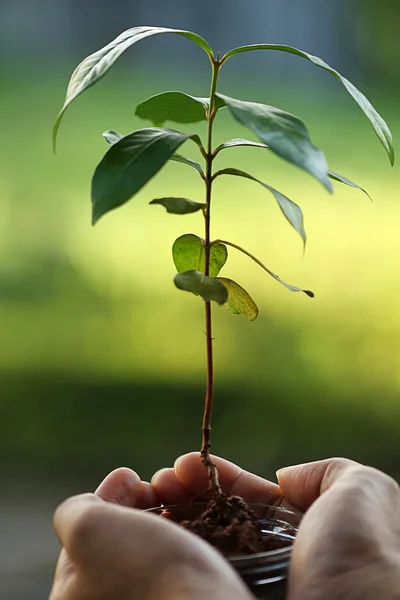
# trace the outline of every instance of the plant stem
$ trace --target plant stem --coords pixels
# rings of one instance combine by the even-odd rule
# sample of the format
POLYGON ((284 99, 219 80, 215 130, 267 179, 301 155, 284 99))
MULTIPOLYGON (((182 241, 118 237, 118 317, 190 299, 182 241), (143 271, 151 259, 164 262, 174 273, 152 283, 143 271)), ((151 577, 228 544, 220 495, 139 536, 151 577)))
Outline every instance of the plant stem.
MULTIPOLYGON (((207 361, 207 382, 204 412, 202 430, 202 442, 201 453, 202 461, 208 472, 210 487, 214 495, 218 495, 222 494, 219 482, 217 469, 210 456, 211 446, 211 421, 213 405, 214 387, 213 350, 211 302, 205 302, 206 343, 207 361)), ((213 124, 216 114, 214 107, 214 102, 220 66, 218 58, 212 60, 212 78, 209 105, 207 119, 207 140, 205 185, 206 185, 206 206, 204 210, 205 226, 205 276, 209 276, 210 256, 210 228, 212 185, 213 179, 212 166, 213 160, 212 137, 213 124)))

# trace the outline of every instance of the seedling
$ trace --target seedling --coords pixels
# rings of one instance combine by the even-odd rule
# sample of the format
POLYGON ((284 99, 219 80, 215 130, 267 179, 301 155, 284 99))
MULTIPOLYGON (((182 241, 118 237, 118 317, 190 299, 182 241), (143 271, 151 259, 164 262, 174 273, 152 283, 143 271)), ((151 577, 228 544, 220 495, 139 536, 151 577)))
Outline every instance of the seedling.
POLYGON ((175 287, 201 297, 205 304, 207 371, 207 382, 202 432, 201 456, 209 477, 210 487, 216 496, 221 493, 217 470, 210 457, 214 382, 211 302, 225 305, 232 314, 244 314, 250 321, 257 318, 258 308, 246 290, 233 280, 217 276, 227 260, 228 253, 227 246, 245 254, 277 281, 291 291, 304 293, 311 298, 315 295, 311 291, 287 284, 249 252, 234 242, 211 238, 211 215, 213 182, 221 176, 235 176, 249 179, 262 185, 276 200, 284 216, 306 244, 306 236, 301 208, 285 195, 251 174, 235 168, 214 169, 214 161, 220 152, 240 146, 260 147, 268 160, 267 150, 306 171, 320 182, 329 193, 333 191, 332 180, 360 189, 358 185, 329 169, 323 152, 312 143, 308 131, 300 119, 275 107, 229 97, 218 90, 218 78, 223 65, 237 54, 258 51, 278 51, 296 55, 327 71, 341 82, 369 120, 388 155, 392 166, 394 162, 394 151, 391 133, 386 123, 363 94, 349 81, 318 57, 286 45, 262 44, 238 47, 222 55, 216 55, 204 39, 193 32, 169 28, 140 26, 127 30, 105 47, 86 58, 73 72, 68 87, 65 101, 54 127, 54 147, 59 126, 65 112, 71 102, 105 75, 125 50, 147 37, 167 33, 183 36, 198 45, 206 54, 211 64, 211 83, 209 97, 195 97, 181 91, 168 91, 148 98, 137 106, 136 116, 151 121, 154 126, 137 130, 124 136, 111 130, 103 134, 110 147, 96 169, 92 181, 92 220, 94 224, 106 213, 124 204, 134 196, 170 161, 175 161, 194 169, 205 183, 204 204, 182 197, 165 197, 154 200, 150 203, 163 205, 169 213, 182 215, 198 211, 204 218, 204 240, 192 234, 184 234, 175 241, 172 248, 173 258, 177 271, 174 279, 175 287), (228 110, 232 118, 251 131, 260 140, 256 142, 241 138, 231 139, 215 148, 213 144, 213 128, 218 112, 224 108, 228 110), (166 121, 185 123, 205 121, 207 126, 206 138, 203 142, 197 134, 189 134, 163 127, 166 121), (197 146, 203 165, 177 153, 181 146, 189 140, 197 146))

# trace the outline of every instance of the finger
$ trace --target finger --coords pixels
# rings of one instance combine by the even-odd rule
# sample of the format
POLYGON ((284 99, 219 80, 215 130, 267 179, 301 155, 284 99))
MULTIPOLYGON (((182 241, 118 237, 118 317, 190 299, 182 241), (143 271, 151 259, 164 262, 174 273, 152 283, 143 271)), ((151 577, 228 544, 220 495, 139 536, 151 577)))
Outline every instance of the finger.
MULTIPOLYGON (((279 486, 253 474, 224 459, 212 456, 212 459, 218 469, 220 485, 225 494, 242 496, 247 502, 259 502, 276 504, 281 497, 281 492, 279 486)), ((162 499, 165 493, 170 493, 169 501, 178 501, 182 494, 190 493, 192 497, 207 491, 209 483, 207 472, 202 463, 200 453, 190 453, 177 459, 174 466, 175 479, 170 470, 162 474, 162 478, 151 481, 162 499)))
MULTIPOLYGON (((56 509, 53 520, 53 526, 56 534, 61 544, 69 553, 74 544, 77 531, 81 534, 85 526, 85 517, 89 515, 93 508, 101 507, 105 506, 104 501, 98 496, 94 494, 83 494, 69 498, 65 501, 56 509)), ((92 523, 87 519, 87 525, 92 523)))
POLYGON ((277 473, 278 483, 284 495, 290 503, 301 510, 305 510, 325 491, 346 472, 350 469, 360 465, 354 461, 342 458, 334 458, 282 468, 277 473))
MULTIPOLYGON (((220 484, 223 491, 229 495, 237 495, 242 497, 248 502, 275 502, 281 495, 281 491, 278 485, 253 474, 226 460, 212 455, 212 459, 218 470, 220 484)), ((183 486, 195 493, 199 493, 208 487, 208 476, 198 453, 190 453, 177 459, 174 466, 176 476, 183 486)))
POLYGON ((151 484, 162 504, 167 505, 186 503, 193 499, 194 493, 185 487, 179 480, 176 475, 174 468, 165 468, 156 472, 152 477, 151 484))
POLYGON ((159 500, 155 491, 147 482, 142 482, 139 477, 133 470, 126 468, 118 468, 110 473, 104 480, 94 493, 107 502, 112 502, 124 506, 142 508, 150 508, 159 504, 159 500))

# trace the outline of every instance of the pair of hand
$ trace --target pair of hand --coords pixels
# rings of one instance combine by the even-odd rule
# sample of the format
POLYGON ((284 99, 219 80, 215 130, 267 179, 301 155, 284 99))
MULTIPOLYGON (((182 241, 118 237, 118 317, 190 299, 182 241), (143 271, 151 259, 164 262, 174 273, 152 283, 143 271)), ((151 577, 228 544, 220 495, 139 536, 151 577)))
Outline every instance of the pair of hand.
MULTIPOLYGON (((57 509, 54 521, 56 532, 63 547, 57 568, 50 600, 233 600, 249 600, 253 597, 226 560, 214 549, 201 539, 167 520, 141 511, 152 506, 185 503, 207 488, 207 477, 198 453, 193 453, 177 459, 174 466, 157 472, 150 483, 142 482, 136 473, 128 469, 117 469, 106 478, 95 493, 71 497, 57 509)), ((285 501, 305 513, 293 550, 289 582, 288 600, 400 600, 400 489, 395 481, 381 472, 345 459, 333 459, 286 468, 277 472, 279 486, 254 475, 223 459, 214 458, 219 471, 221 487, 225 493, 242 496, 246 501, 269 503, 284 495, 285 501)))

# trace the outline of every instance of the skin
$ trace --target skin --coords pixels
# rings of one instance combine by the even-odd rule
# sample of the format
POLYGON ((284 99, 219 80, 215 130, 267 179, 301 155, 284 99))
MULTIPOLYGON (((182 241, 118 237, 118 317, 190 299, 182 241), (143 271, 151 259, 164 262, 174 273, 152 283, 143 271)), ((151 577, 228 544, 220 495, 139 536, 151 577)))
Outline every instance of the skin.
MULTIPOLYGON (((128 469, 117 469, 106 478, 95 493, 76 496, 65 501, 56 511, 54 521, 55 530, 63 547, 57 568, 50 600, 205 600, 249 600, 253 597, 221 555, 204 541, 165 519, 145 513, 141 509, 163 504, 184 503, 207 489, 207 477, 197 452, 177 458, 173 468, 162 469, 154 475, 151 483, 142 482, 136 473, 128 469)), ((227 461, 214 457, 224 493, 242 496, 248 502, 275 502, 285 496, 284 504, 305 512, 293 550, 289 584, 288 600, 400 600, 400 491, 396 482, 381 472, 345 459, 333 459, 285 468, 277 473, 279 486, 250 473, 227 461)))

